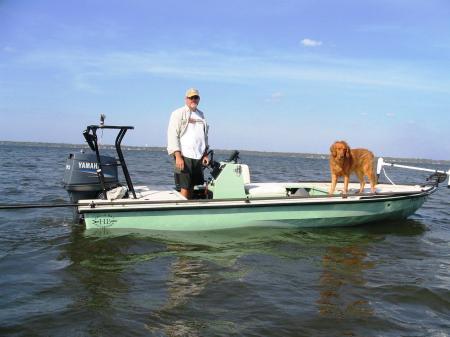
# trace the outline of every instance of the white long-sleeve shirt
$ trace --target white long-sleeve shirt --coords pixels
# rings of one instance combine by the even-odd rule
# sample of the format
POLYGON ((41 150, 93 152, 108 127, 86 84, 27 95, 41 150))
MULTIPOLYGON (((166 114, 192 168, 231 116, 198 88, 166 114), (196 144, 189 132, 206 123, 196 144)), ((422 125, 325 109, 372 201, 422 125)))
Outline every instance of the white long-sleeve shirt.
MULTIPOLYGON (((168 141, 167 150, 169 155, 172 155, 175 151, 180 151, 183 155, 181 143, 181 138, 185 133, 189 124, 189 120, 191 117, 191 111, 186 105, 172 112, 169 122, 167 135, 168 141)), ((209 127, 205 118, 203 112, 197 109, 196 112, 203 121, 205 148, 205 150, 208 146, 208 133, 209 127)))

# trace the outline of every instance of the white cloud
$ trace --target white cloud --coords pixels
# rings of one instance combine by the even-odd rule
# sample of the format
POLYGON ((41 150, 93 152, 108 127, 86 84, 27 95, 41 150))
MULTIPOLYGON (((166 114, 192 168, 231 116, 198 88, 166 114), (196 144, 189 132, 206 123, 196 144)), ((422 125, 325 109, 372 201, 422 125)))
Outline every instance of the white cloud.
MULTIPOLYGON (((246 83, 263 80, 271 80, 319 82, 340 85, 344 84, 370 87, 393 88, 401 88, 413 90, 424 90, 443 93, 449 93, 450 82, 444 79, 435 79, 420 72, 415 64, 391 62, 386 60, 352 59, 329 57, 323 55, 249 52, 238 55, 222 51, 200 50, 178 50, 175 54, 172 50, 148 51, 119 51, 103 52, 80 50, 51 50, 41 51, 37 50, 20 56, 14 60, 22 67, 26 66, 59 69, 71 75, 76 87, 83 90, 95 89, 98 80, 107 78, 139 75, 156 76, 175 78, 189 78, 193 77, 203 80, 220 81, 226 83, 246 83), (186 64, 192 65, 186 69, 186 64)), ((276 94, 272 99, 281 99, 276 94)))
POLYGON ((285 95, 281 92, 273 92, 266 100, 266 102, 279 102, 282 98, 285 95))
POLYGON ((395 113, 386 113, 386 116, 389 117, 395 117, 395 113))
POLYGON ((322 45, 323 44, 322 41, 313 40, 313 39, 306 38, 301 41, 301 43, 306 47, 317 47, 322 45))
POLYGON ((74 87, 78 90, 97 94, 103 92, 99 89, 100 88, 93 83, 95 83, 95 78, 99 76, 98 75, 94 73, 79 73, 74 75, 73 79, 73 83, 74 87), (92 77, 94 80, 91 80, 92 77))

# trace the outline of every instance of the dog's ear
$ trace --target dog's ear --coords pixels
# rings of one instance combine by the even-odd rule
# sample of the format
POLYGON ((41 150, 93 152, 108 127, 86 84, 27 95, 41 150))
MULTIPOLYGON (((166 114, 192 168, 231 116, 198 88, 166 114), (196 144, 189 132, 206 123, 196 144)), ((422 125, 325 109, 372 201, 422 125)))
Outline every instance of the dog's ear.
POLYGON ((333 143, 330 147, 330 152, 332 156, 332 157, 336 157, 337 154, 335 149, 336 143, 337 142, 333 143))
POLYGON ((346 147, 345 152, 345 156, 346 158, 350 158, 351 156, 351 150, 349 146, 346 142, 342 142, 344 143, 346 147))

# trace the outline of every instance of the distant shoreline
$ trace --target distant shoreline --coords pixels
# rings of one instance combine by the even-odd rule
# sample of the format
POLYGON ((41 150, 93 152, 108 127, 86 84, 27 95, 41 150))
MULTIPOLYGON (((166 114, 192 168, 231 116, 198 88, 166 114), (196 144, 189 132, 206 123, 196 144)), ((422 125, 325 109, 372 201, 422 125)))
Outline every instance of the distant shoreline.
MULTIPOLYGON (((87 144, 54 143, 42 142, 9 141, 8 141, 0 141, 0 146, 12 146, 35 147, 60 148, 68 148, 89 149, 87 144)), ((322 159, 327 160, 329 156, 328 154, 307 153, 285 152, 258 151, 248 150, 240 150, 239 148, 240 153, 259 156, 272 156, 295 157, 315 159, 322 159)), ((418 158, 383 157, 387 160, 395 162, 422 163, 443 164, 450 165, 450 160, 438 160, 418 158)), ((132 146, 124 145, 121 149, 128 151, 138 151, 161 152, 165 152, 167 148, 163 147, 141 146, 132 146)), ((228 154, 234 150, 218 149, 214 149, 215 154, 228 154)), ((114 149, 114 145, 107 144, 99 146, 103 149, 114 149)))

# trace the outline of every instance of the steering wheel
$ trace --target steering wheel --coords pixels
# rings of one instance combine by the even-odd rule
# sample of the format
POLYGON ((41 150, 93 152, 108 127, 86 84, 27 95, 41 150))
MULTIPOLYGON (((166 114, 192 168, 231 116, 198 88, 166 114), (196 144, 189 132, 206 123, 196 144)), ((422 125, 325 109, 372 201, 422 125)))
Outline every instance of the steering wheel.
POLYGON ((209 163, 208 165, 203 167, 204 169, 207 168, 210 170, 210 173, 213 178, 216 178, 220 172, 220 163, 214 160, 214 150, 210 150, 207 152, 209 159, 209 163))

